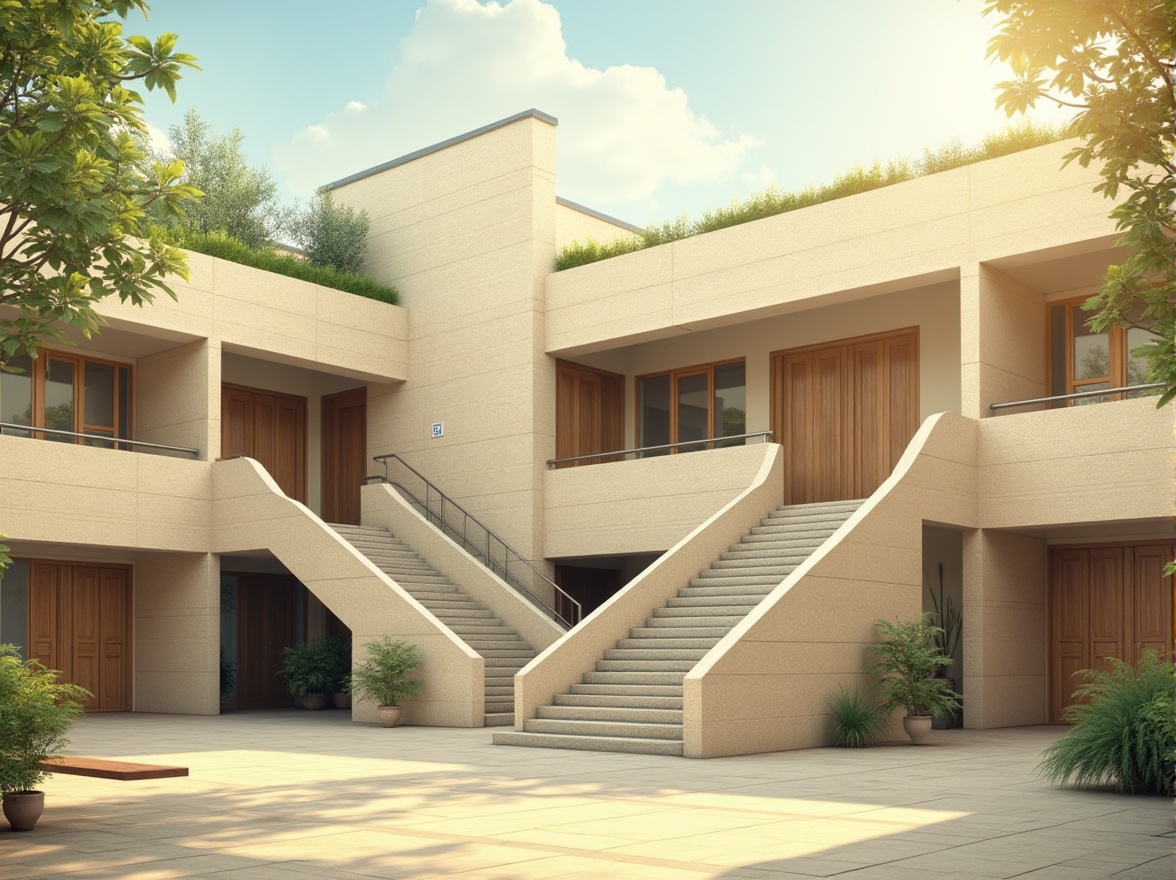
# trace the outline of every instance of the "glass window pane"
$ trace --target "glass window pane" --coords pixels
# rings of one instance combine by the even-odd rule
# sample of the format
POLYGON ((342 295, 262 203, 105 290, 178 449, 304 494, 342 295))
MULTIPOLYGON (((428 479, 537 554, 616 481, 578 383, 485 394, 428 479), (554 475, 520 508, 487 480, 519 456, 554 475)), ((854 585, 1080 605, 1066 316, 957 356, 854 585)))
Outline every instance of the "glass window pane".
MULTIPOLYGON (((51 358, 48 363, 47 376, 45 387, 45 412, 44 427, 58 430, 75 431, 74 412, 74 363, 67 361, 58 361, 51 358)), ((74 442, 74 438, 68 436, 47 434, 47 439, 63 442, 74 442)))
MULTIPOLYGON (((1079 406, 1106 402, 1109 398, 1105 395, 1101 395, 1074 399, 1068 402, 1075 406, 1079 406)), ((1086 392, 1109 388, 1110 386, 1109 382, 1105 382, 1092 383, 1075 387, 1074 392, 1086 392)))
MULTIPOLYGON (((1156 335, 1144 329, 1132 327, 1127 329, 1126 340, 1127 359, 1126 382, 1128 386, 1148 383, 1148 359, 1142 356, 1137 357, 1132 354, 1136 349, 1155 339, 1156 335)), ((1156 392, 1137 392, 1129 396, 1138 396, 1156 392)))
POLYGON ((714 424, 713 437, 735 436, 746 433, 746 409, 745 364, 741 362, 717 366, 714 370, 715 389, 714 394, 714 424))
MULTIPOLYGON (((33 361, 26 355, 10 358, 8 366, 21 370, 16 373, 0 372, 0 421, 12 424, 32 425, 32 379, 33 361)), ((27 432, 6 428, 2 433, 19 436, 30 436, 27 432)))
MULTIPOLYGON (((668 444, 670 440, 670 377, 666 375, 640 380, 638 390, 639 424, 638 445, 642 447, 668 444)), ((647 454, 652 455, 666 454, 665 450, 647 454)))
POLYGON ((84 421, 88 425, 114 428, 114 395, 115 366, 108 364, 86 361, 84 365, 85 376, 84 399, 84 421))
POLYGON ((119 402, 118 415, 118 437, 129 438, 129 425, 130 391, 129 387, 130 367, 120 367, 118 371, 119 392, 118 397, 119 402))
POLYGON ((1110 377, 1109 346, 1109 333, 1104 331, 1098 334, 1085 325, 1089 314, 1077 306, 1071 306, 1071 313, 1073 340, 1073 380, 1078 381, 1110 377))
MULTIPOLYGON (((677 441, 705 440, 710 438, 709 376, 705 373, 679 377, 677 384, 677 441)), ((697 446, 682 451, 694 451, 705 447, 697 446)))
POLYGON ((0 575, 0 643, 20 646, 22 656, 27 656, 28 609, 28 582, 29 566, 27 562, 16 560, 0 575))

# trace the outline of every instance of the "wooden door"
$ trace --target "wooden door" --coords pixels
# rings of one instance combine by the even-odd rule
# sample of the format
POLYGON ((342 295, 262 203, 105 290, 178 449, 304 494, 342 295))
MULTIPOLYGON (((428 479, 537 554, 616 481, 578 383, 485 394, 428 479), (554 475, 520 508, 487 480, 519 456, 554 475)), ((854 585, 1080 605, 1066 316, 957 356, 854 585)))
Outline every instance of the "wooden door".
POLYGON ((239 576, 237 595, 239 616, 238 637, 238 675, 237 704, 239 708, 278 708, 291 706, 292 701, 284 682, 277 674, 282 667, 282 649, 294 643, 293 621, 295 582, 288 577, 243 574, 239 576))
POLYGON ((274 479, 286 495, 305 504, 306 497, 307 398, 238 386, 225 385, 222 389, 222 457, 245 455, 256 459, 274 479))
MULTIPOLYGON (((556 458, 560 459, 618 450, 623 447, 624 417, 624 376, 558 360, 556 374, 556 458)), ((590 464, 614 460, 607 456, 582 462, 590 464)))
POLYGON ((366 386, 323 398, 322 413, 323 460, 322 465, 322 516, 328 522, 354 524, 360 524, 360 491, 366 472, 367 445, 366 430, 366 386))
POLYGON ((93 693, 85 707, 88 712, 129 711, 130 707, 131 644, 130 623, 131 606, 129 569, 122 566, 96 565, 74 565, 34 561, 30 583, 29 642, 31 656, 48 667, 62 671, 62 680, 80 685, 93 693))
POLYGON ((918 427, 918 333, 916 328, 778 352, 773 354, 773 424, 776 437, 785 449, 785 502, 791 504, 867 497, 889 476, 918 427))
POLYGON ((1163 567, 1176 551, 1169 543, 1058 548, 1050 552, 1050 603, 1049 716, 1051 723, 1062 723, 1065 708, 1074 703, 1073 692, 1084 681, 1076 674, 1087 668, 1109 668, 1112 657, 1134 665, 1146 650, 1157 650, 1162 656, 1173 649, 1172 578, 1164 575, 1163 567))

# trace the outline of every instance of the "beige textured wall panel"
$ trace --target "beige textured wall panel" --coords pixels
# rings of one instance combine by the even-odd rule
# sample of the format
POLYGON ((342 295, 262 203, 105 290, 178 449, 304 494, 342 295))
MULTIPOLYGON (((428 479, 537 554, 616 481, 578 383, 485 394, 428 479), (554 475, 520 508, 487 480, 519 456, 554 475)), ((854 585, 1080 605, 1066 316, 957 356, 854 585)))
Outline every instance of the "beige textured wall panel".
MULTIPOLYGON (((262 468, 251 459, 237 459, 212 465, 215 513, 214 548, 219 553, 265 548, 350 628, 358 645, 373 632, 407 639, 419 645, 424 661, 420 676, 429 682, 426 692, 404 706, 406 723, 480 727, 484 721, 483 660, 406 592, 302 505, 285 497, 262 468)), ((371 720, 374 708, 360 701, 352 715, 358 720, 371 720)))
POLYGON ((697 453, 546 471, 544 482, 545 536, 544 555, 549 558, 651 552, 659 552, 673 545, 750 486, 765 457, 764 448, 757 445, 697 453))
POLYGON ((555 204, 555 245, 561 248, 573 242, 584 243, 590 240, 605 243, 624 238, 637 238, 636 232, 565 204, 555 204))
POLYGON ((1156 410, 1153 399, 1140 399, 1033 413, 1005 414, 982 420, 978 445, 980 521, 985 528, 1013 528, 1064 523, 1107 522, 1171 516, 1172 453, 1176 448, 1172 435, 1173 407, 1156 410))
POLYGON ((133 436, 137 440, 199 449, 199 459, 207 461, 215 457, 211 448, 214 432, 212 414, 219 411, 219 402, 214 406, 210 396, 210 380, 217 371, 215 360, 219 358, 219 351, 211 350, 206 339, 140 359, 133 369, 134 406, 133 411, 133 436))
POLYGON ((134 711, 213 715, 219 714, 219 633, 220 611, 219 567, 215 558, 203 553, 164 556, 140 560, 134 567, 134 711))
POLYGON ((774 443, 755 448, 763 454, 759 467, 745 490, 696 528, 622 589, 589 615, 574 629, 538 656, 515 677, 515 727, 521 730, 525 721, 535 716, 538 707, 550 704, 555 694, 566 692, 602 656, 605 649, 611 648, 634 627, 641 626, 653 608, 661 606, 682 586, 781 502, 783 490, 781 448, 774 443))

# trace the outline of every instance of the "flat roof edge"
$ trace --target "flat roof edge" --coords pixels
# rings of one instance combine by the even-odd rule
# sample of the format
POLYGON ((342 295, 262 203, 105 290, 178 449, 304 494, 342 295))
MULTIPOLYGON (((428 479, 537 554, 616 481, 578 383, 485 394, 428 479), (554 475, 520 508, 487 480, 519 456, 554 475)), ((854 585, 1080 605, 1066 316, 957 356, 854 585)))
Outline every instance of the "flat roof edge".
POLYGON ((580 212, 638 234, 643 233, 643 228, 562 197, 557 196, 556 200, 557 204, 580 212))
POLYGON ((527 118, 533 118, 552 125, 558 125, 557 118, 535 108, 531 108, 503 119, 409 153, 327 184, 322 188, 331 190, 421 158, 527 118))

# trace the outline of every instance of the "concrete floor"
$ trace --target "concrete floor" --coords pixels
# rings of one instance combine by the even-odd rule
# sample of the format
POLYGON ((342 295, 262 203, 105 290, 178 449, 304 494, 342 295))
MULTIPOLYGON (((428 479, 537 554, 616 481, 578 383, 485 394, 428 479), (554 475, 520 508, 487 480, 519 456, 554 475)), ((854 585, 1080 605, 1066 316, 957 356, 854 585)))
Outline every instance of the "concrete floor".
POLYGON ((490 731, 407 727, 391 730, 351 723, 344 712, 282 711, 204 717, 117 715, 84 717, 73 731, 71 754, 189 765, 190 778, 126 783, 57 775, 46 782, 47 810, 34 833, 0 832, 0 876, 5 880, 63 876, 144 880, 185 877, 257 880, 324 878, 418 878, 455 875, 474 878, 785 878, 845 876, 854 880, 965 880, 1015 877, 1036 880, 1173 880, 1173 808, 1169 799, 1053 789, 1034 775, 1041 751, 1062 734, 1057 728, 933 732, 924 748, 895 744, 860 750, 812 750, 706 761, 491 746, 490 731))

